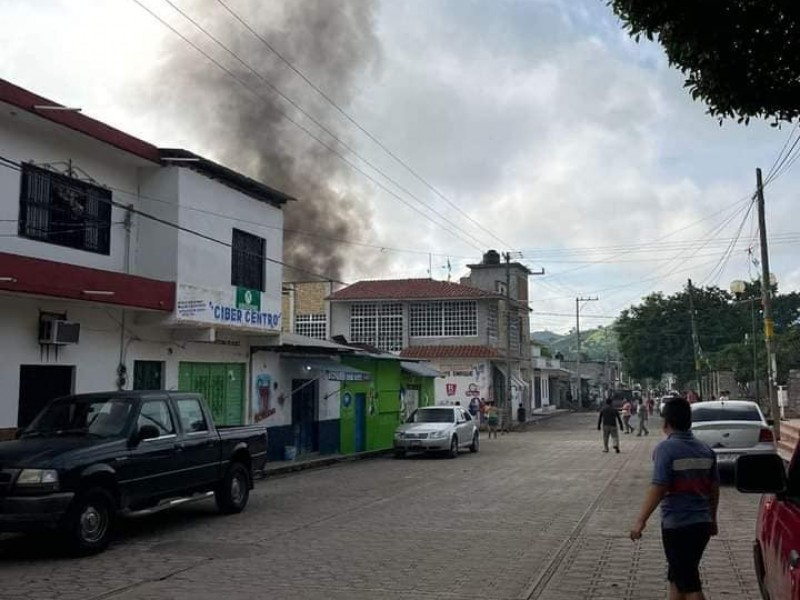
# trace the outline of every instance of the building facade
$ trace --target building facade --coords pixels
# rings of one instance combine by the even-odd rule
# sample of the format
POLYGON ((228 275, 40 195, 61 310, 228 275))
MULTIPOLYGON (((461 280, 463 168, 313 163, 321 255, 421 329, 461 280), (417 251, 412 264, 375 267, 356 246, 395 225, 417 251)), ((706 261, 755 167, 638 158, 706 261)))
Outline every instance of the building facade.
POLYGON ((282 206, 292 199, 267 186, 190 152, 158 148, 0 79, 0 311, 1 342, 0 383, 6 392, 0 403, 0 429, 6 437, 27 424, 48 400, 64 394, 121 389, 177 389, 204 392, 218 423, 237 424, 253 420, 248 401, 253 392, 252 347, 278 344, 281 325, 282 206))
POLYGON ((480 265, 470 265, 470 275, 457 283, 421 279, 362 281, 332 293, 329 298, 331 311, 330 324, 333 335, 339 335, 354 343, 365 343, 405 358, 430 361, 441 374, 436 380, 434 395, 437 404, 460 404, 475 409, 483 401, 494 400, 505 407, 523 405, 530 411, 532 365, 530 361, 527 278, 530 271, 519 263, 501 264, 497 252, 488 252, 480 265), (511 390, 511 403, 506 402, 508 386, 511 390))

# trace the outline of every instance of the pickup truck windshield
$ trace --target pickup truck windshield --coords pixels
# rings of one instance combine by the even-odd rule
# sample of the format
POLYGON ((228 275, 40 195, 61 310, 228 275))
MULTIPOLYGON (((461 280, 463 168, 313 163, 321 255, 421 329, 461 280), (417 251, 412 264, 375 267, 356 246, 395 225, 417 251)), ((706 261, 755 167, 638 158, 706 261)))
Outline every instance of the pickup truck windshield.
POLYGON ((23 437, 42 435, 83 435, 107 438, 118 437, 124 432, 132 411, 132 402, 126 398, 77 397, 63 399, 49 405, 23 433, 23 437))
POLYGON ((447 408, 443 408, 439 409, 436 408, 430 409, 417 410, 409 417, 408 422, 411 423, 450 423, 455 421, 453 409, 447 408))

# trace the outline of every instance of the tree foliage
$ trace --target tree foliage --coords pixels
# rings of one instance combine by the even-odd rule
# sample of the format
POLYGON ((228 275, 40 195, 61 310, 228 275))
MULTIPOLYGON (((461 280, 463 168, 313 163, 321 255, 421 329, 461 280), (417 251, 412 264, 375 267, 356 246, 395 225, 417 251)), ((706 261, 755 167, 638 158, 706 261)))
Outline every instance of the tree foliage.
POLYGON ((769 118, 775 122, 792 120, 800 115, 800 11, 795 0, 716 0, 699 2, 667 0, 609 0, 609 4, 622 21, 626 30, 638 41, 641 36, 659 41, 665 49, 670 64, 679 68, 685 76, 685 84, 693 99, 705 102, 710 114, 720 119, 735 118, 740 122, 748 122, 750 118, 769 118))
MULTIPOLYGON (((619 340, 619 346, 627 371, 636 379, 658 379, 666 373, 673 373, 681 383, 694 379, 696 375, 688 288, 669 296, 656 293, 644 298, 641 304, 623 311, 615 326, 619 340)), ((715 287, 695 288, 692 293, 699 343, 702 353, 701 370, 732 370, 738 381, 745 382, 753 380, 753 315, 755 319, 757 361, 761 379, 766 377, 766 351, 762 333, 763 321, 759 282, 752 282, 738 300, 727 292, 715 287), (756 298, 752 303, 741 300, 756 298)), ((800 368, 800 294, 794 292, 780 296, 774 289, 773 315, 775 322, 779 380, 784 380, 790 368, 800 368)))

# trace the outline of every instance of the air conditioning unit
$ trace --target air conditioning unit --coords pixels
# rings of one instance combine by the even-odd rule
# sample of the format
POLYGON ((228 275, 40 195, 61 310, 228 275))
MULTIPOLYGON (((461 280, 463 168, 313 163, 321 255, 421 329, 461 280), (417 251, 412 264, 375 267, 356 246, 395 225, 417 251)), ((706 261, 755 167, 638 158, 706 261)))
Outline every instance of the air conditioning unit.
POLYGON ((58 345, 63 345, 76 344, 79 342, 80 328, 80 323, 53 319, 45 319, 40 322, 39 339, 39 344, 58 345))

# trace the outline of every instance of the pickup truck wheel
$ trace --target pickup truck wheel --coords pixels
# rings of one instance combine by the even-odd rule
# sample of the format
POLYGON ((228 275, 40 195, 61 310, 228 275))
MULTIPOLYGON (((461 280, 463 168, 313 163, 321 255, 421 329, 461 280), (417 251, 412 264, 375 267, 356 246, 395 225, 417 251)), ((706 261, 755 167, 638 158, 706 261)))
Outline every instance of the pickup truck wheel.
POLYGON ((65 519, 64 530, 70 551, 78 555, 89 555, 103 551, 109 544, 111 537, 115 512, 115 503, 111 494, 103 488, 91 488, 77 496, 65 519))
POLYGON ((232 514, 239 513, 246 507, 249 497, 249 476, 247 470, 243 464, 239 462, 235 462, 230 465, 222 482, 215 492, 215 497, 218 508, 223 514, 232 514))
POLYGON ((451 440, 450 449, 448 455, 448 457, 452 459, 458 457, 459 449, 459 444, 457 436, 453 436, 451 440))
POLYGON ((405 450, 400 449, 396 449, 395 451, 394 449, 394 458, 397 459, 402 459, 404 458, 406 454, 405 450))
POLYGON ((479 452, 479 436, 478 432, 474 432, 473 439, 471 444, 469 447, 470 452, 475 453, 479 452))

